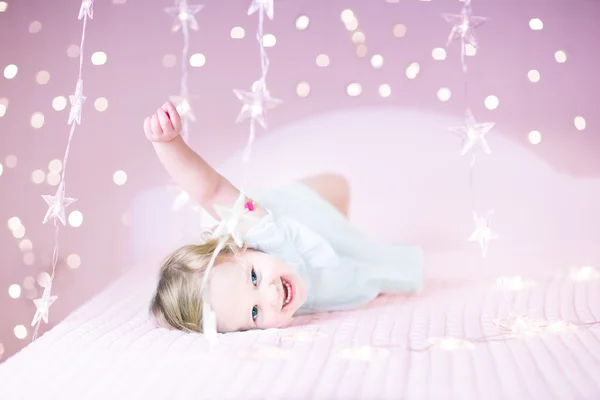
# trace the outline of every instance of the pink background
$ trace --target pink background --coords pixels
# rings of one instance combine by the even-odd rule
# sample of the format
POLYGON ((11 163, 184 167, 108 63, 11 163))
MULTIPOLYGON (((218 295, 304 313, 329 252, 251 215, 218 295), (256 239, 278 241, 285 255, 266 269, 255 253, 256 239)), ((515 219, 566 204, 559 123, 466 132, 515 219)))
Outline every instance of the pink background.
MULTIPOLYGON (((444 46, 450 27, 439 15, 444 12, 458 13, 462 3, 455 1, 275 1, 276 19, 265 23, 265 32, 276 35, 277 45, 267 49, 272 63, 267 80, 270 92, 285 102, 269 114, 269 133, 261 133, 249 168, 253 184, 274 184, 323 170, 343 172, 355 187, 352 214, 354 222, 380 239, 418 241, 449 266, 436 269, 436 274, 455 278, 458 273, 450 265, 466 265, 478 255, 476 245, 464 241, 472 229, 467 182, 468 160, 458 158, 459 140, 445 129, 460 124, 465 105, 457 43, 449 47, 446 60, 433 60, 432 49, 444 46), (366 38, 367 58, 357 57, 351 34, 339 18, 345 8, 352 9, 366 38), (404 71, 412 62, 420 63, 420 73, 414 81, 407 78, 404 71), (349 97, 345 87, 353 81, 362 84, 361 96, 349 97), (296 85, 303 80, 311 86, 306 99, 296 95, 296 85), (436 92, 446 86, 453 93, 448 103, 438 100, 436 92), (296 29, 296 18, 305 14, 311 19, 307 30, 296 29), (317 67, 315 59, 321 53, 331 57, 329 67, 317 67), (377 93, 380 84, 390 84, 392 95, 384 99, 377 93), (384 61, 381 69, 372 68, 370 57, 381 53, 384 61), (394 24, 406 25, 406 37, 393 36, 394 24), (383 213, 395 206, 394 216, 383 213)), ((481 208, 495 207, 494 226, 503 239, 492 243, 485 271, 493 274, 518 273, 533 266, 539 272, 598 262, 600 182, 595 97, 600 89, 598 74, 600 48, 592 40, 600 36, 598 1, 545 1, 473 1, 474 14, 490 17, 490 21, 476 31, 481 45, 475 57, 468 57, 470 104, 476 119, 498 123, 489 140, 494 154, 479 159, 475 171, 477 202, 481 208), (501 100, 497 109, 487 110, 483 101, 492 94, 501 100), (535 146, 527 140, 532 129, 541 132, 542 141, 535 146), (529 27, 531 18, 541 18, 545 28, 536 32, 529 27), (542 74, 539 82, 531 83, 526 76, 534 68, 542 74), (568 61, 559 64, 553 56, 557 50, 565 50, 568 61), (585 117, 585 130, 575 129, 574 117, 585 117)), ((60 261, 53 291, 60 297, 50 310, 49 324, 41 327, 42 334, 140 260, 152 238, 164 246, 153 246, 157 256, 170 247, 162 219, 175 224, 183 218, 155 206, 169 196, 161 189, 133 200, 145 190, 170 183, 141 130, 142 119, 179 90, 182 34, 170 32, 171 19, 161 10, 171 2, 120 1, 118 5, 107 0, 95 2, 93 20, 88 22, 84 55, 84 104, 82 125, 76 129, 67 171, 67 194, 80 200, 67 210, 83 213, 83 225, 60 229, 60 261), (90 56, 99 50, 108 54, 106 65, 93 66, 90 56), (123 187, 113 183, 113 173, 123 169, 129 178, 123 187), (108 110, 99 113, 93 105, 99 96, 108 99, 108 110), (82 261, 78 269, 68 268, 66 258, 77 253, 82 261), (165 68, 162 58, 169 53, 177 57, 177 65, 165 68)), ((39 196, 56 192, 50 183, 33 184, 32 171, 40 169, 47 173, 50 160, 63 158, 68 132, 68 110, 54 111, 51 99, 74 92, 79 59, 68 57, 66 48, 81 41, 78 1, 55 3, 33 0, 26 3, 11 0, 0 16, 0 68, 14 63, 20 69, 13 79, 0 78, 0 104, 9 104, 0 120, 0 203, 0 340, 3 360, 29 342, 32 330, 29 325, 35 309, 31 300, 41 295, 40 285, 26 290, 23 279, 49 271, 53 242, 53 226, 41 224, 47 206, 39 196), (16 215, 26 229, 23 238, 15 238, 6 222, 16 215), (33 265, 26 265, 20 243, 24 238, 32 241, 33 265), (35 130, 29 122, 36 111, 45 114, 44 126, 35 130), (51 73, 48 84, 36 84, 36 74, 43 69, 51 73), (24 324, 29 332, 24 340, 15 339, 14 327, 24 324), (15 283, 23 289, 17 299, 10 298, 8 288, 15 283), (39 33, 28 32, 33 21, 42 23, 39 33), (10 155, 16 156, 17 164, 11 168, 10 155)), ((190 34, 190 54, 203 53, 207 64, 190 70, 189 89, 196 97, 192 103, 198 121, 191 124, 191 145, 235 180, 239 178, 239 157, 226 161, 246 144, 248 123, 234 124, 240 106, 231 89, 247 89, 260 75, 258 49, 254 36, 257 16, 246 16, 249 1, 208 2, 197 18, 201 29, 190 34), (229 32, 237 25, 247 30, 244 39, 232 39, 229 32)), ((459 272, 468 276, 481 271, 475 262, 459 272)))

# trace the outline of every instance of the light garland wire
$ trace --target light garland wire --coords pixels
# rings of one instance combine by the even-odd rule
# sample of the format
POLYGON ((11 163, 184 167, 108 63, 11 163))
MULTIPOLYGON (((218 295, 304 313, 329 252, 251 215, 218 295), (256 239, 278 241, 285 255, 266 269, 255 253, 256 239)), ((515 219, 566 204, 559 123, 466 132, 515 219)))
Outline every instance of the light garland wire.
POLYGON ((196 118, 190 103, 190 97, 188 87, 188 75, 189 31, 191 29, 197 31, 199 27, 195 15, 203 9, 205 5, 189 5, 187 0, 175 0, 175 6, 166 8, 163 10, 174 18, 172 32, 182 31, 183 37, 183 45, 181 57, 181 64, 182 72, 180 84, 180 92, 179 96, 171 96, 170 99, 174 104, 181 117, 182 121, 181 135, 184 141, 189 145, 189 121, 195 122, 196 118))
POLYGON ((83 54, 85 40, 85 36, 88 18, 93 20, 93 6, 94 0, 82 0, 79 11, 78 20, 83 20, 83 24, 80 47, 79 58, 79 67, 78 78, 74 95, 69 96, 71 106, 67 124, 71 125, 67 144, 63 160, 63 167, 60 182, 55 195, 45 195, 41 196, 49 207, 43 220, 43 225, 52 219, 55 227, 53 256, 52 257, 52 273, 49 280, 46 284, 41 298, 33 300, 36 307, 36 311, 30 326, 35 326, 32 338, 32 342, 36 340, 41 322, 48 323, 49 307, 57 300, 58 296, 51 294, 52 286, 55 276, 59 250, 59 232, 60 226, 57 221, 59 221, 66 226, 65 208, 74 203, 77 199, 66 196, 66 177, 67 163, 72 139, 77 125, 81 124, 82 108, 84 102, 86 98, 83 94, 83 79, 82 75, 83 67, 83 54))
POLYGON ((473 171, 476 159, 475 149, 479 148, 489 155, 491 150, 485 137, 495 125, 495 123, 477 123, 470 109, 467 73, 466 51, 467 45, 471 45, 476 51, 478 42, 473 31, 486 22, 487 18, 472 15, 471 0, 465 0, 463 7, 460 14, 444 14, 443 18, 453 26, 447 41, 447 47, 455 40, 460 39, 461 50, 460 59, 464 80, 464 97, 466 105, 465 122, 463 126, 450 128, 450 131, 460 136, 463 141, 460 155, 464 156, 471 152, 472 157, 469 167, 468 185, 475 229, 467 240, 478 242, 481 250, 482 256, 486 258, 490 240, 496 239, 500 236, 491 230, 489 220, 494 211, 489 211, 486 215, 482 215, 477 212, 474 191, 474 182, 473 171))
MULTIPOLYGON (((468 187, 475 229, 469 237, 468 241, 478 242, 483 259, 487 257, 488 249, 490 240, 496 239, 500 236, 490 229, 490 217, 493 213, 493 210, 488 211, 487 215, 481 215, 476 211, 477 207, 475 199, 474 174, 474 167, 476 160, 476 154, 474 150, 478 147, 486 153, 491 155, 491 150, 485 136, 495 125, 495 123, 476 123, 470 108, 468 84, 468 66, 466 60, 466 49, 469 44, 476 50, 478 42, 475 36, 474 30, 486 22, 488 18, 472 15, 471 0, 465 0, 460 14, 443 14, 444 19, 454 25, 447 40, 447 47, 455 40, 460 39, 461 50, 460 60, 463 77, 464 98, 466 111, 465 126, 451 128, 449 129, 464 139, 460 155, 463 156, 471 152, 472 157, 469 165, 468 182, 468 187)), ((503 292, 505 299, 510 306, 510 316, 515 315, 511 302, 508 297, 507 291, 504 287, 504 281, 502 278, 503 292)))
MULTIPOLYGON (((443 14, 444 19, 453 24, 448 40, 447 45, 460 38, 461 50, 460 59, 464 80, 464 94, 466 106, 466 116, 464 126, 450 128, 451 131, 459 135, 463 140, 461 157, 472 151, 472 157, 469 167, 469 177, 468 184, 474 221, 476 228, 467 240, 479 242, 483 258, 486 257, 490 240, 497 239, 498 235, 490 229, 489 216, 493 214, 493 210, 488 212, 487 216, 482 216, 476 212, 473 171, 476 159, 475 149, 478 148, 491 155, 491 150, 486 137, 496 123, 477 123, 474 118, 469 107, 469 97, 467 73, 468 69, 466 61, 466 46, 471 45, 476 51, 478 42, 473 31, 486 22, 487 18, 472 15, 471 0, 465 0, 463 7, 460 14, 443 14)), ((582 322, 557 321, 553 322, 536 320, 525 314, 520 314, 515 311, 508 296, 505 280, 501 278, 502 291, 506 301, 509 305, 509 312, 507 316, 494 320, 494 324, 503 332, 494 336, 475 338, 464 338, 448 337, 428 340, 428 345, 415 351, 425 351, 434 346, 444 349, 465 348, 472 348, 475 343, 498 341, 505 341, 509 339, 551 331, 560 332, 584 327, 588 328, 598 325, 600 321, 582 322)))
POLYGON ((266 110, 280 104, 280 100, 271 98, 266 86, 266 79, 270 62, 266 53, 263 41, 263 30, 265 13, 271 21, 274 17, 274 0, 253 0, 247 15, 258 13, 259 18, 256 38, 259 43, 261 68, 261 77, 252 87, 251 92, 235 89, 234 94, 244 103, 237 119, 238 123, 250 117, 250 129, 249 138, 242 156, 242 165, 243 183, 240 188, 240 195, 231 209, 215 205, 215 209, 219 216, 221 221, 213 233, 212 238, 220 238, 218 243, 205 272, 201 286, 201 293, 203 301, 203 308, 202 331, 213 347, 216 343, 217 337, 217 316, 210 306, 207 296, 208 281, 217 256, 223 248, 227 240, 231 237, 239 248, 243 247, 244 238, 242 228, 248 220, 255 219, 248 212, 250 203, 246 197, 244 189, 247 183, 245 171, 245 164, 249 161, 255 137, 256 121, 266 130, 266 110))

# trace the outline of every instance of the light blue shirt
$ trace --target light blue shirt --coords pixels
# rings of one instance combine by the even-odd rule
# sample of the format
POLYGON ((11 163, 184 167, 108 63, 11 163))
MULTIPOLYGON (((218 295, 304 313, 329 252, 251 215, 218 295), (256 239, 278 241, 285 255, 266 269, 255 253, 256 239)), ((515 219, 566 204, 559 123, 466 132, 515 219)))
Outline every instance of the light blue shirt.
POLYGON ((307 288, 307 302, 300 308, 299 312, 313 312, 352 309, 366 304, 382 293, 405 293, 416 292, 421 290, 423 254, 419 247, 404 245, 385 245, 374 242, 353 227, 339 211, 309 188, 299 182, 273 191, 253 193, 255 200, 269 212, 246 235, 245 242, 247 246, 279 257, 301 276, 307 288))

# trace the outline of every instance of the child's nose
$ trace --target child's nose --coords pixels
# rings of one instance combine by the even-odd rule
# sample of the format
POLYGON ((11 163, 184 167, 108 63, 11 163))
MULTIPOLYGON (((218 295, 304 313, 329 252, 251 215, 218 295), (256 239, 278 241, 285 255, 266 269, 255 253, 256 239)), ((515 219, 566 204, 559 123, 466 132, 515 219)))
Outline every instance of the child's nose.
POLYGON ((279 297, 279 292, 277 286, 273 283, 268 286, 266 295, 268 304, 276 308, 278 306, 280 295, 279 297))

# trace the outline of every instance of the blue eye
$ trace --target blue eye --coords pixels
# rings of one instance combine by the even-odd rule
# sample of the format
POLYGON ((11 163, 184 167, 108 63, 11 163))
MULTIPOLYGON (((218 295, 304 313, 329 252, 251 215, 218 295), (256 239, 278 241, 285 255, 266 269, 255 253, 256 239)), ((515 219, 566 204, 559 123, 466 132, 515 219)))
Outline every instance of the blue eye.
POLYGON ((255 271, 254 268, 252 268, 251 275, 252 282, 255 287, 257 284, 257 276, 255 271))
POLYGON ((252 309, 252 319, 255 320, 256 320, 256 319, 258 315, 258 307, 255 305, 252 309))

